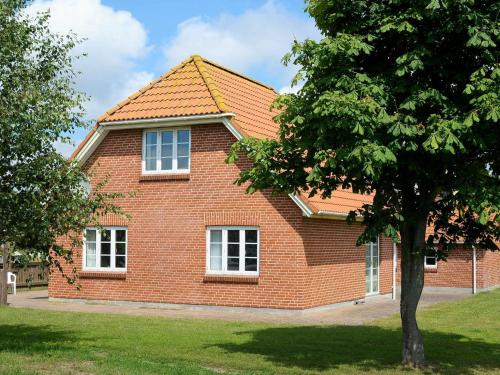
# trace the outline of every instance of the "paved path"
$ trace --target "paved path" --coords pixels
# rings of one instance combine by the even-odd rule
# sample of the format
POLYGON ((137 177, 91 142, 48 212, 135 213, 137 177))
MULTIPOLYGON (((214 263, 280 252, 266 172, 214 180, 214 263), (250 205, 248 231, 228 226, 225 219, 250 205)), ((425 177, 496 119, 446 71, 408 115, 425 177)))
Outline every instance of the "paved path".
MULTIPOLYGON (((120 305, 74 302, 48 301, 48 294, 46 290, 20 292, 15 296, 9 294, 9 303, 16 308, 29 308, 47 310, 81 312, 113 314, 124 314, 138 316, 154 316, 180 318, 218 319, 236 321, 247 321, 286 324, 317 325, 339 324, 348 325, 358 325, 394 314, 399 312, 399 300, 392 301, 389 295, 379 296, 368 298, 365 303, 356 305, 352 303, 342 304, 330 310, 308 312, 301 315, 290 315, 275 313, 241 311, 210 310, 183 308, 148 308, 131 305, 120 305)), ((424 291, 419 307, 424 307, 438 302, 462 299, 470 295, 470 291, 453 290, 449 291, 424 291)))

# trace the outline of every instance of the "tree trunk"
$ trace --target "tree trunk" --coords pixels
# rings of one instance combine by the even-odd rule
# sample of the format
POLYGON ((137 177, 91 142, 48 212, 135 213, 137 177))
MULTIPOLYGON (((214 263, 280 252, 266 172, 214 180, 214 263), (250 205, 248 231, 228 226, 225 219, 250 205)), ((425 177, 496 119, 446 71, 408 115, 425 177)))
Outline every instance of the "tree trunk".
POLYGON ((402 325, 403 336, 402 347, 402 360, 403 364, 420 368, 425 366, 425 356, 422 336, 417 324, 416 315, 417 306, 423 289, 424 279, 425 235, 427 216, 415 220, 417 221, 413 223, 404 223, 401 229, 401 242, 402 246, 401 269, 401 297, 400 310, 402 325))
POLYGON ((7 298, 8 293, 7 274, 9 270, 10 258, 10 246, 8 243, 2 245, 3 251, 3 267, 0 271, 0 306, 4 306, 8 305, 7 298))

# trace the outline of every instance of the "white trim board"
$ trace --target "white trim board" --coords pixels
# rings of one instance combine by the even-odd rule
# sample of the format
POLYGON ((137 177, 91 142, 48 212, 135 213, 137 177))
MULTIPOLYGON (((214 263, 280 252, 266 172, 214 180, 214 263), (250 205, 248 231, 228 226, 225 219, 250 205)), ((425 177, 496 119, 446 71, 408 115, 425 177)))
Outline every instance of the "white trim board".
POLYGON ((202 115, 184 116, 168 118, 162 118, 139 120, 108 122, 102 122, 82 148, 74 158, 80 165, 84 164, 106 136, 110 130, 146 129, 148 128, 175 127, 191 125, 200 125, 216 123, 221 123, 225 125, 231 133, 238 139, 244 138, 230 122, 229 118, 234 117, 236 114, 228 112, 229 113, 206 115, 202 115))

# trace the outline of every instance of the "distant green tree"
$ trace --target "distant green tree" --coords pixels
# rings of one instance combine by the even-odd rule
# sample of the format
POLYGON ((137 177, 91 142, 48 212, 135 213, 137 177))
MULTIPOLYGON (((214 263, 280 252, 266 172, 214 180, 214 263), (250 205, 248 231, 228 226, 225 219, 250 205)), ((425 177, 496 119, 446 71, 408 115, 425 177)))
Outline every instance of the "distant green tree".
POLYGON ((309 0, 306 8, 325 37, 320 41, 295 42, 284 62, 298 64, 300 70, 293 83, 305 82, 298 93, 280 96, 274 104, 283 111, 276 117, 280 127, 279 140, 244 139, 235 145, 228 161, 234 161, 242 152, 253 161, 253 167, 241 173, 238 183, 250 182, 248 192, 268 188, 281 192, 305 191, 328 198, 335 189, 352 188, 356 193, 374 194, 374 201, 349 217, 360 214, 364 217, 365 231, 358 240, 358 245, 374 239, 380 232, 402 242, 402 278, 401 315, 403 334, 402 363, 421 367, 425 364, 424 347, 415 314, 424 284, 424 255, 437 249, 440 258, 444 258, 459 239, 468 244, 496 250, 495 240, 499 239, 500 173, 500 67, 499 62, 500 2, 492 0, 385 0, 377 1, 309 0), (435 230, 429 237, 425 235, 428 224, 435 230))
MULTIPOLYGON (((25 14, 26 0, 1 0, 0 5, 0 242, 3 248, 4 264, 0 276, 0 305, 7 303, 6 273, 9 269, 10 256, 14 250, 31 258, 36 257, 48 262, 62 271, 60 260, 72 261, 73 248, 80 243, 79 239, 84 227, 90 223, 98 225, 99 217, 110 212, 124 214, 121 210, 113 205, 111 201, 122 195, 102 192, 104 182, 99 183, 90 195, 87 174, 74 162, 69 162, 56 151, 53 144, 58 141, 67 141, 66 135, 70 133, 77 127, 88 125, 83 120, 82 103, 86 96, 74 90, 75 73, 72 67, 74 59, 70 53, 77 40, 74 35, 63 36, 52 33, 48 27, 48 14, 41 14, 31 19, 25 14), (69 235, 72 245, 66 249, 57 242, 58 237, 69 235)), ((65 272, 68 282, 75 282, 75 272, 65 272)))

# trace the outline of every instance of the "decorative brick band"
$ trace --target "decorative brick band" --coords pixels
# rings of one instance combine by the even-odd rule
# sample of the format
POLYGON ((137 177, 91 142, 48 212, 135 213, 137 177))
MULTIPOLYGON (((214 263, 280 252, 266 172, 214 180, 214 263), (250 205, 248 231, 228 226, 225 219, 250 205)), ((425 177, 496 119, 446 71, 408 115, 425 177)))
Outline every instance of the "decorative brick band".
POLYGON ((148 175, 141 175, 139 179, 139 181, 188 181, 190 180, 190 175, 191 174, 188 173, 184 174, 170 174, 148 175))
POLYGON ((203 283, 221 283, 244 284, 258 284, 259 278, 258 276, 244 276, 222 275, 205 275, 203 279, 203 283))
POLYGON ((260 212, 244 211, 219 211, 215 212, 204 212, 204 222, 206 226, 223 225, 254 226, 258 226, 260 223, 260 212))
POLYGON ((81 271, 79 274, 79 278, 84 279, 126 279, 126 273, 124 272, 97 272, 81 271))
POLYGON ((116 214, 108 214, 104 216, 103 216, 99 219, 99 223, 104 226, 128 226, 129 222, 129 220, 116 214))

